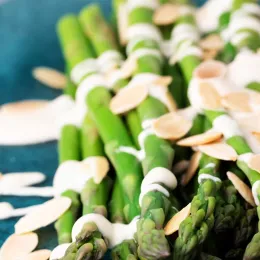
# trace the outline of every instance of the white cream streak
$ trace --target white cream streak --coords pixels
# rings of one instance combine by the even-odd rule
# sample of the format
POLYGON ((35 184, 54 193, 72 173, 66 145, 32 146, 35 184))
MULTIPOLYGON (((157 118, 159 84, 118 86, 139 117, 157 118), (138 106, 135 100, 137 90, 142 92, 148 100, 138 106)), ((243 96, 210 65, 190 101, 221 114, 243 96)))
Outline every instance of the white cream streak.
POLYGON ((204 174, 199 174, 198 180, 199 184, 201 184, 203 180, 207 180, 209 179, 215 182, 222 182, 220 178, 213 176, 209 174, 203 173, 204 174))
POLYGON ((131 39, 131 40, 127 45, 126 52, 128 57, 130 54, 131 54, 134 48, 138 43, 143 41, 144 39, 144 38, 140 36, 138 37, 137 37, 133 39, 131 39))
POLYGON ((151 24, 143 23, 138 23, 140 24, 136 24, 129 27, 127 33, 127 37, 128 41, 130 41, 136 38, 151 39, 159 43, 162 41, 162 37, 160 32, 158 28, 151 24))
POLYGON ((138 139, 139 144, 142 150, 143 148, 144 150, 145 143, 145 139, 149 136, 154 135, 154 133, 152 129, 150 128, 146 128, 148 129, 145 129, 139 134, 138 139))
POLYGON ((159 7, 159 3, 158 0, 130 0, 130 2, 129 0, 127 4, 128 10, 128 12, 130 12, 135 9, 138 8, 145 8, 149 9, 154 10, 158 7, 159 7))
POLYGON ((139 151, 132 147, 120 146, 117 151, 117 152, 122 153, 126 153, 130 154, 134 156, 140 161, 141 161, 145 158, 145 154, 144 150, 141 150, 139 151))
POLYGON ((252 192, 254 199, 255 202, 258 207, 260 204, 259 196, 260 192, 260 181, 256 181, 253 185, 252 188, 252 192))
POLYGON ((154 56, 158 58, 162 63, 163 61, 162 54, 159 50, 150 48, 141 48, 143 49, 139 49, 131 53, 129 58, 132 57, 133 57, 137 59, 145 56, 154 56))
POLYGON ((152 127, 153 122, 158 118, 150 118, 152 119, 147 119, 142 122, 142 128, 145 129, 152 127))
POLYGON ((105 73, 106 72, 114 68, 116 68, 122 65, 123 59, 121 53, 115 50, 108 50, 101 54, 97 60, 97 61, 100 71, 105 73))
POLYGON ((65 244, 61 244, 56 247, 52 250, 52 252, 50 256, 50 260, 55 260, 63 258, 65 255, 66 251, 71 244, 72 243, 63 243, 65 244))
POLYGON ((253 153, 247 153, 245 154, 239 155, 238 157, 238 161, 245 162, 247 164, 248 164, 253 155, 253 153))
POLYGON ((70 75, 72 80, 75 84, 79 84, 86 75, 90 73, 97 72, 99 68, 98 69, 98 65, 96 59, 89 58, 85 60, 76 65, 72 70, 70 75))
POLYGON ((135 233, 137 228, 136 226, 137 222, 139 219, 139 217, 134 218, 131 223, 127 224, 128 225, 122 224, 113 224, 107 220, 104 216, 98 214, 92 213, 93 214, 88 214, 83 216, 77 220, 73 227, 72 232, 72 241, 75 242, 76 237, 81 231, 83 227, 86 223, 93 222, 96 224, 99 230, 103 235, 104 237, 108 239, 109 243, 109 247, 112 248, 119 244, 125 240, 129 239, 133 239, 135 233))

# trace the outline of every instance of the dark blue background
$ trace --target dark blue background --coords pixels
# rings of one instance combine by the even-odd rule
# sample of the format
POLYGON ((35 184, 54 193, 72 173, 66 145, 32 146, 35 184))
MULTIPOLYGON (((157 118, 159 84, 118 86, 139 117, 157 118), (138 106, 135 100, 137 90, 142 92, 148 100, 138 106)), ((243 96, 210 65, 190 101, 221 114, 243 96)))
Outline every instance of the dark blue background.
MULTIPOLYGON (((63 61, 55 32, 55 25, 59 17, 70 12, 77 13, 85 5, 91 2, 99 2, 108 17, 111 10, 110 0, 88 1, 90 0, 14 0, 0 6, 0 105, 7 102, 33 98, 44 99, 52 99, 59 95, 59 91, 53 90, 45 87, 36 82, 31 76, 32 68, 36 66, 48 66, 63 70, 63 61)), ((0 172, 40 171, 46 174, 48 180, 42 185, 51 185, 53 175, 57 166, 57 147, 55 142, 33 146, 19 147, 0 147, 0 172)), ((56 243, 56 236, 52 226, 40 231, 40 247, 52 249, 56 243)), ((0 197, 0 202, 4 201, 8 201, 15 207, 23 207, 34 204, 41 203, 43 200, 39 198, 32 198, 0 197)), ((13 226, 18 219, 10 219, 12 220, 0 221, 0 247, 7 237, 14 232, 13 226)), ((196 2, 202 4, 201 0, 196 2)))

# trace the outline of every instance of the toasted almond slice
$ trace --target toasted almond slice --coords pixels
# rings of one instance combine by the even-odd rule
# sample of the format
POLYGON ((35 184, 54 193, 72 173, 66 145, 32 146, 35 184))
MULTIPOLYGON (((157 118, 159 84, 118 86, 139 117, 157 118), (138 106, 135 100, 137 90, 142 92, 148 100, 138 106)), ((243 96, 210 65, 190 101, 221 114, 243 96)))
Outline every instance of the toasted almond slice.
POLYGON ((165 103, 170 113, 171 112, 177 111, 177 104, 173 97, 171 93, 167 91, 165 94, 165 103))
POLYGON ((211 109, 217 109, 222 108, 221 99, 221 98, 217 91, 216 90, 210 83, 206 82, 201 82, 199 86, 199 92, 203 102, 204 108, 211 109))
POLYGON ((52 88, 57 89, 64 89, 66 85, 67 80, 65 75, 62 73, 54 69, 45 67, 38 67, 34 69, 33 70, 33 74, 34 78, 38 80, 40 82, 52 88))
POLYGON ((248 166, 252 169, 260 173, 260 154, 256 154, 258 155, 253 155, 250 159, 248 163, 248 166))
POLYGON ((156 135, 161 138, 166 139, 172 140, 176 140, 186 135, 191 128, 193 123, 187 120, 183 117, 174 112, 172 112, 162 116, 153 122, 152 127, 156 135))
POLYGON ((46 202, 34 209, 28 214, 20 219, 15 225, 15 233, 17 234, 21 234, 33 231, 43 227, 47 226, 55 221, 69 208, 71 204, 71 200, 69 198, 65 197, 61 197, 59 198, 53 199, 46 202))
POLYGON ((106 157, 98 156, 94 156, 96 157, 89 157, 83 161, 90 167, 95 183, 100 184, 102 181, 106 176, 109 170, 109 163, 106 157))
POLYGON ((228 179, 230 180, 236 189, 239 193, 250 205, 255 206, 256 206, 254 200, 251 189, 238 177, 233 173, 229 171, 230 172, 227 172, 228 179))
POLYGON ((260 132, 252 132, 252 133, 258 142, 260 143, 260 132))
POLYGON ((113 97, 110 103, 110 107, 111 111, 115 114, 122 114, 131 110, 135 108, 141 103, 145 100, 148 95, 149 91, 148 92, 148 87, 144 85, 135 85, 135 86, 122 89, 117 95, 113 97))
POLYGON ((181 140, 177 142, 177 145, 181 146, 185 146, 189 147, 201 145, 210 143, 220 140, 223 135, 224 134, 217 132, 213 131, 209 131, 202 134, 192 136, 181 140))
POLYGON ((204 50, 203 55, 203 60, 205 61, 214 60, 216 57, 218 53, 218 51, 214 50, 204 50))
POLYGON ((153 84, 162 86, 166 86, 166 87, 170 85, 172 83, 173 79, 171 76, 161 76, 159 77, 154 80, 153 84))
POLYGON ((191 203, 190 203, 175 215, 171 218, 171 219, 166 225, 164 229, 165 233, 165 235, 170 235, 179 230, 180 225, 190 214, 191 207, 191 203))
POLYGON ((200 151, 203 153, 207 154, 207 155, 220 160, 229 161, 236 161, 238 156, 236 152, 232 147, 225 143, 221 143, 217 142, 219 143, 215 143, 203 145, 197 147, 199 151, 200 151))
POLYGON ((127 43, 127 37, 128 19, 128 12, 127 5, 125 4, 120 4, 118 10, 118 26, 119 38, 121 45, 125 46, 127 43))
POLYGON ((34 250, 38 244, 38 238, 37 234, 33 233, 28 233, 26 234, 20 235, 14 234, 8 237, 7 239, 2 246, 0 250, 0 259, 3 260, 19 259, 24 256, 28 254, 34 250))
POLYGON ((168 4, 161 5, 155 12, 153 18, 153 22, 157 25, 169 25, 173 23, 179 18, 180 14, 180 7, 179 5, 167 3, 168 4))
POLYGON ((258 112, 254 113, 250 113, 245 116, 239 117, 239 115, 236 119, 238 122, 240 126, 256 135, 258 134, 256 133, 260 133, 260 113, 258 112))
POLYGON ((120 70, 121 74, 121 77, 125 79, 130 78, 134 73, 137 67, 137 60, 134 56, 130 56, 123 64, 120 70))
POLYGON ((224 42, 222 38, 221 38, 219 34, 211 34, 207 36, 200 41, 200 47, 205 50, 213 50, 218 52, 224 48, 224 42))
POLYGON ((46 249, 41 250, 35 251, 22 258, 18 258, 21 260, 48 260, 51 254, 51 251, 46 249))
POLYGON ((239 112, 251 112, 252 110, 250 106, 250 97, 248 93, 244 92, 232 92, 222 97, 222 103, 224 107, 232 111, 239 112))
POLYGON ((198 168, 199 168, 199 164, 201 156, 201 152, 196 151, 193 155, 192 155, 190 163, 186 173, 182 176, 181 182, 182 186, 186 186, 194 176, 195 175, 198 168))
POLYGON ((175 175, 177 175, 181 174, 188 169, 189 165, 190 165, 190 161, 186 160, 181 160, 181 161, 177 163, 174 165, 172 170, 175 175))
POLYGON ((1 112, 6 114, 8 113, 12 114, 19 113, 25 113, 32 112, 38 109, 40 109, 46 106, 49 102, 50 101, 42 100, 28 100, 24 101, 20 101, 6 104, 2 106, 1 107, 1 112))

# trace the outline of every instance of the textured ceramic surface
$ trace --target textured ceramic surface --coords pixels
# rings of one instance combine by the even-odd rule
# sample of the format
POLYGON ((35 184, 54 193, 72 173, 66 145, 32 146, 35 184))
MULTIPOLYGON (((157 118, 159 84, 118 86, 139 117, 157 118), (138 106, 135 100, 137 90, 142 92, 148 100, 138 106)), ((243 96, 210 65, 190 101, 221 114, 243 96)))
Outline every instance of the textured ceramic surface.
MULTIPOLYGON (((89 1, 85 0, 10 0, 0 6, 0 105, 7 102, 33 98, 48 99, 52 99, 59 95, 59 91, 50 89, 43 86, 36 82, 31 76, 31 71, 33 67, 42 65, 52 67, 63 70, 63 62, 57 39, 55 32, 55 25, 59 17, 69 12, 77 13, 81 8, 91 2, 99 2, 108 18, 111 11, 110 0, 89 1)), ((47 179, 43 186, 51 185, 53 175, 57 166, 57 147, 55 142, 40 145, 19 147, 0 147, 0 172, 41 171, 46 174, 47 179)), ((48 248, 52 249, 56 243, 56 236, 53 228, 49 227, 39 231, 40 242, 39 244, 41 248, 48 248)), ((22 207, 43 202, 43 199, 28 197, 23 198, 11 197, 0 197, 0 202, 5 201, 9 202, 15 207, 22 207)), ((13 226, 18 219, 14 218, 6 221, 0 221, 0 247, 6 238, 14 231, 13 226)), ((197 1, 198 5, 204 1, 197 1)))

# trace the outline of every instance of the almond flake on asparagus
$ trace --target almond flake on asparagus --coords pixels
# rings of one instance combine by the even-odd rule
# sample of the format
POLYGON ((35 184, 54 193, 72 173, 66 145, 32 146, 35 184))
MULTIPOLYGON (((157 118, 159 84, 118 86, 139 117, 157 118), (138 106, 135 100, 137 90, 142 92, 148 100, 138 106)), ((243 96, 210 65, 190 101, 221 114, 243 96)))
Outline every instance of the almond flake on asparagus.
POLYGON ((37 247, 38 243, 38 237, 36 233, 29 233, 21 235, 14 234, 8 237, 7 239, 2 246, 0 250, 0 259, 4 260, 19 259, 23 257, 31 252, 37 247))
POLYGON ((115 114, 122 114, 127 112, 135 108, 145 100, 149 94, 148 87, 143 85, 136 85, 134 86, 125 88, 119 91, 117 95, 113 97, 110 103, 110 107, 111 111, 115 114))
POLYGON ((99 184, 99 182, 100 184, 105 177, 106 177, 109 170, 109 163, 107 159, 107 158, 100 156, 96 156, 94 157, 90 157, 84 160, 84 164, 85 163, 90 166, 90 169, 94 179, 95 183, 99 184))
POLYGON ((172 83, 173 79, 171 76, 160 76, 154 80, 153 83, 153 84, 167 87, 168 86, 172 83))
POLYGON ((176 140, 186 135, 191 128, 192 127, 192 123, 181 116, 174 112, 173 112, 166 114, 155 120, 152 125, 153 130, 157 136, 164 139, 175 140, 176 140))
POLYGON ((46 226, 54 222, 69 208, 71 204, 71 200, 68 198, 64 197, 60 197, 60 198, 53 199, 46 202, 36 208, 30 212, 30 213, 23 217, 16 223, 15 228, 15 233, 17 234, 21 234, 33 231, 46 226))
POLYGON ((219 142, 215 143, 197 146, 198 150, 201 152, 206 154, 207 155, 220 160, 229 161, 236 161, 238 156, 236 152, 232 147, 225 143, 222 143, 219 142))
POLYGON ((179 5, 167 3, 168 4, 161 5, 155 12, 153 18, 153 22, 157 25, 170 25, 176 21, 180 16, 180 7, 179 5))
POLYGON ((200 145, 211 143, 220 140, 223 135, 223 134, 218 132, 212 131, 208 131, 202 134, 192 136, 181 140, 177 142, 177 145, 182 146, 186 146, 190 147, 200 145))
POLYGON ((130 56, 123 64, 120 69, 121 77, 125 79, 130 78, 134 73, 137 67, 137 60, 134 56, 130 56))
POLYGON ((201 152, 197 151, 192 155, 190 163, 188 168, 186 172, 182 177, 181 182, 182 186, 186 186, 194 176, 195 175, 198 168, 199 168, 199 164, 201 156, 201 152))
POLYGON ((179 228, 182 222, 190 215, 191 207, 191 203, 190 203, 175 215, 171 218, 171 219, 166 225, 164 229, 166 235, 170 235, 174 233, 179 230, 179 228))
POLYGON ((232 111, 237 112, 251 112, 252 110, 250 106, 250 97, 248 93, 244 92, 232 92, 222 97, 222 105, 226 108, 232 111))
POLYGON ((224 48, 224 42, 220 36, 221 35, 216 34, 212 34, 208 36, 207 36, 200 41, 200 47, 205 50, 209 50, 220 51, 224 48))
POLYGON ((190 162, 191 161, 185 160, 181 160, 181 161, 175 164, 172 169, 173 173, 176 175, 182 174, 184 172, 189 168, 190 162))
POLYGON ((31 253, 26 256, 25 256, 21 258, 18 259, 22 260, 48 260, 50 258, 51 252, 50 250, 44 249, 42 250, 38 250, 31 253))
POLYGON ((52 88, 57 89, 64 89, 66 85, 67 80, 65 75, 62 73, 54 69, 45 67, 38 67, 34 69, 33 70, 33 74, 34 78, 43 84, 52 88))
POLYGON ((221 98, 217 91, 210 83, 206 82, 202 82, 199 86, 199 91, 204 107, 204 108, 209 109, 213 109, 211 110, 222 108, 221 99, 221 98))
POLYGON ((230 180, 236 189, 239 193, 250 205, 255 206, 256 206, 254 200, 251 189, 238 177, 233 173, 229 171, 230 172, 227 172, 228 179, 230 180))
POLYGON ((203 60, 205 61, 214 60, 216 57, 218 53, 218 51, 214 50, 204 50, 203 53, 203 60))
POLYGON ((258 155, 253 155, 250 159, 248 163, 248 166, 255 171, 260 172, 260 154, 256 154, 258 155))
POLYGON ((9 103, 6 104, 1 106, 1 112, 5 114, 10 113, 8 114, 25 113, 32 112, 36 110, 40 109, 46 106, 49 102, 50 101, 44 100, 24 100, 26 101, 21 101, 9 103))

